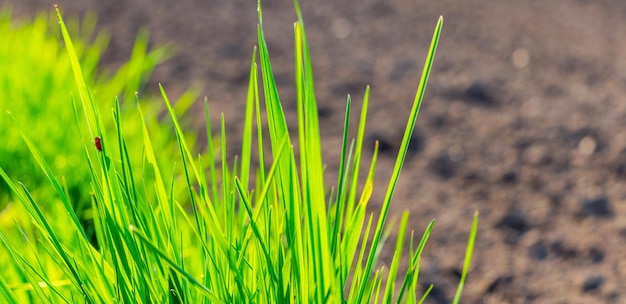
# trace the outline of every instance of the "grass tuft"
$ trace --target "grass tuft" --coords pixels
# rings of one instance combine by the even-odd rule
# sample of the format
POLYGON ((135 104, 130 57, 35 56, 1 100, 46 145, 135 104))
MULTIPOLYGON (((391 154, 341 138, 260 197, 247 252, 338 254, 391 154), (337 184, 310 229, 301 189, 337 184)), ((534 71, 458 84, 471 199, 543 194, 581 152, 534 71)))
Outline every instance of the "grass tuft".
MULTIPOLYGON (((376 143, 365 180, 359 180, 370 88, 366 88, 356 138, 350 139, 349 121, 352 99, 348 96, 337 187, 328 196, 323 173, 324 164, 312 67, 302 14, 298 2, 294 1, 297 20, 294 25, 295 78, 298 125, 295 133, 289 130, 276 85, 264 34, 262 10, 258 3, 258 46, 253 49, 240 155, 229 163, 226 146, 228 142, 223 114, 219 132, 212 131, 206 106, 207 150, 210 156, 196 155, 179 119, 177 111, 163 87, 159 87, 176 141, 171 145, 158 145, 162 130, 151 124, 137 95, 131 111, 125 111, 119 99, 111 99, 105 112, 88 78, 74 42, 58 8, 56 12, 78 93, 73 112, 77 138, 82 140, 82 160, 91 184, 89 198, 97 246, 90 240, 71 201, 62 175, 56 175, 37 145, 22 131, 22 140, 51 185, 60 204, 49 203, 54 199, 34 196, 25 183, 17 183, 0 165, 0 174, 22 209, 14 213, 16 231, 0 231, 0 240, 11 262, 0 278, 0 299, 7 303, 35 302, 142 303, 388 303, 395 302, 418 303, 417 284, 423 249, 434 227, 432 220, 416 246, 412 231, 408 248, 409 268, 400 270, 400 260, 405 252, 409 213, 403 213, 398 226, 386 220, 424 94, 443 24, 442 17, 438 20, 401 145, 380 213, 367 213, 373 189, 378 147, 376 143), (378 268, 380 254, 393 229, 398 229, 393 256, 388 268, 378 268), (89 139, 97 136, 101 145, 96 150, 89 139), (39 201, 50 207, 50 212, 41 208, 39 201), (162 155, 177 154, 177 160, 162 155), (268 126, 262 126, 264 112, 268 126)), ((463 272, 454 303, 458 303, 470 266, 478 222, 476 212, 469 238, 463 272)), ((418 301, 423 302, 432 285, 418 301)))

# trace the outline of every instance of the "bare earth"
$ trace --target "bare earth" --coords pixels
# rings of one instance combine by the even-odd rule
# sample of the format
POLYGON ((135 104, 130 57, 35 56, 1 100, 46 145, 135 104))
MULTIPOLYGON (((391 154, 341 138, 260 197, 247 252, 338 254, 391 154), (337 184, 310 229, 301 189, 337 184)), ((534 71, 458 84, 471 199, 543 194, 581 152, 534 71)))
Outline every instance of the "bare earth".
MULTIPOLYGON (((409 157, 392 205, 392 215, 398 217, 405 208, 412 213, 411 228, 420 233, 433 217, 437 222, 424 259, 420 279, 424 286, 436 283, 428 303, 449 303, 459 278, 473 210, 480 210, 481 218, 473 265, 464 294, 463 303, 624 303, 626 294, 626 188, 622 186, 626 180, 626 2, 618 0, 504 1, 319 0, 302 2, 316 78, 326 160, 330 176, 336 174, 346 95, 352 94, 357 114, 366 84, 372 85, 368 138, 370 151, 376 138, 383 146, 377 177, 378 191, 372 202, 374 212, 380 206, 437 18, 442 14, 446 21, 409 157)), ((138 28, 147 28, 155 44, 174 43, 178 48, 178 55, 157 69, 148 90, 154 90, 160 81, 173 97, 195 83, 208 98, 216 121, 220 111, 225 113, 231 138, 240 132, 250 58, 256 39, 256 0, 188 0, 80 1, 57 0, 66 15, 82 16, 86 10, 98 13, 99 27, 112 33, 111 46, 105 57, 105 67, 115 67, 128 55, 138 28)), ((264 2, 265 28, 285 108, 295 118, 293 83, 293 6, 290 0, 264 2)), ((53 0, 18 0, 14 5, 17 16, 32 16, 35 11, 51 11, 53 0)), ((200 130, 204 121, 197 116, 195 123, 200 130)), ((388 262, 392 252, 384 252, 384 257, 388 262)))

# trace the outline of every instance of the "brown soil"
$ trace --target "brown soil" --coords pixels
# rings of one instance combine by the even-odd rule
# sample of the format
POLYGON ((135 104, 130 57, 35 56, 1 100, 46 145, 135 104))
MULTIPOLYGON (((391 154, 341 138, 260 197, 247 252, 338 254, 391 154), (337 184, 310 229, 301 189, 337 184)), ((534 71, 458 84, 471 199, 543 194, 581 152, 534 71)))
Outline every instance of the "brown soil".
MULTIPOLYGON (((464 303, 619 303, 626 299, 626 188, 622 187, 626 179, 626 90, 626 2, 618 0, 508 1, 319 0, 301 2, 311 47, 321 112, 322 133, 329 171, 336 170, 346 94, 352 94, 357 110, 367 83, 373 85, 368 140, 380 139, 383 148, 377 179, 379 189, 384 190, 407 117, 436 20, 444 14, 445 23, 427 94, 417 125, 415 139, 391 209, 395 217, 407 208, 412 214, 411 228, 422 232, 431 218, 438 219, 427 250, 420 279, 423 284, 436 283, 428 303, 447 303, 452 299, 459 276, 473 210, 480 210, 481 218, 472 270, 464 294, 464 303)), ((159 0, 57 1, 67 15, 81 15, 88 10, 98 13, 100 28, 112 32, 111 49, 106 53, 105 66, 113 67, 127 57, 138 28, 147 27, 155 44, 173 43, 179 48, 176 56, 156 70, 150 89, 159 81, 174 96, 193 84, 200 84, 214 114, 225 112, 230 134, 239 133, 246 91, 249 60, 256 37, 256 1, 159 0)), ((292 23, 295 19, 291 0, 264 1, 265 26, 278 82, 288 115, 296 116, 292 79, 292 23)), ((24 16, 53 7, 50 0, 14 0, 17 15, 24 16)), ((383 191, 376 193, 372 204, 379 207, 383 191)))

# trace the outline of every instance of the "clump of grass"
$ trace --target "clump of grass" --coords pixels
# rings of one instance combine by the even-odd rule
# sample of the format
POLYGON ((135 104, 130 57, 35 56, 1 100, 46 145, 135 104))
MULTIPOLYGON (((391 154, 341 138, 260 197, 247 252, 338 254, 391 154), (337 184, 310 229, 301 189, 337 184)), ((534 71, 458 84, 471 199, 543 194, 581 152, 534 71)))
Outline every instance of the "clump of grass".
MULTIPOLYGON (((10 8, 5 7, 0 12, 0 92, 0 132, 2 140, 0 147, 0 164, 8 173, 36 190, 31 193, 38 199, 53 197, 56 193, 38 167, 30 158, 28 149, 24 146, 20 134, 14 126, 15 122, 22 126, 27 136, 32 140, 54 172, 62 181, 78 210, 90 204, 89 170, 82 156, 82 147, 97 136, 78 138, 75 128, 70 92, 76 90, 70 59, 60 38, 59 28, 56 15, 41 14, 32 20, 14 20, 10 8), (5 112, 11 112, 10 118, 5 112)), ((139 33, 129 58, 116 71, 104 71, 98 68, 100 60, 109 43, 109 35, 104 32, 95 33, 96 16, 88 15, 80 22, 74 18, 68 21, 68 29, 75 37, 74 46, 84 79, 95 95, 102 100, 113 100, 117 95, 122 102, 122 109, 132 108, 136 92, 143 92, 143 88, 155 66, 173 55, 173 48, 168 46, 148 49, 148 34, 144 31, 139 33)), ((165 135, 170 126, 157 123, 157 114, 164 109, 159 102, 152 102, 145 106, 147 122, 152 128, 162 128, 163 135, 157 134, 154 139, 159 151, 167 145, 175 144, 165 135)), ((140 123, 135 117, 123 116, 128 131, 127 140, 139 138, 140 123)), ((5 183, 0 180, 0 209, 4 207, 12 198, 5 183)), ((182 114, 194 99, 194 93, 190 91, 176 104, 182 114)), ((111 105, 107 103, 96 103, 99 111, 108 111, 111 105)), ((104 121, 104 129, 115 130, 111 118, 104 121)), ((157 99, 146 95, 145 100, 157 99)), ((83 123, 78 128, 85 128, 83 123)))
MULTIPOLYGON (((91 173, 84 156, 84 147, 91 144, 97 134, 89 135, 76 131, 86 129, 86 121, 75 124, 75 113, 72 107, 72 91, 76 92, 76 82, 74 78, 70 57, 63 43, 56 14, 41 14, 32 20, 17 20, 13 18, 10 8, 5 7, 0 12, 0 101, 0 132, 2 140, 0 147, 0 165, 11 177, 30 187, 29 194, 49 218, 66 213, 55 189, 37 163, 33 160, 17 126, 22 126, 24 135, 29 138, 36 147, 71 204, 89 239, 95 239, 91 209, 91 173)), ((66 28, 75 36, 73 43, 76 59, 80 62, 82 77, 94 94, 102 100, 112 100, 118 96, 122 103, 120 112, 128 113, 133 110, 136 92, 141 92, 154 67, 171 56, 174 48, 167 46, 148 49, 148 34, 140 31, 128 60, 115 71, 105 71, 99 68, 100 59, 108 44, 109 36, 103 32, 95 33, 96 16, 88 15, 80 22, 76 19, 70 19, 66 28)), ((142 99, 149 102, 144 106, 145 122, 131 115, 120 115, 126 126, 125 137, 132 149, 141 149, 141 127, 144 123, 155 132, 153 142, 158 158, 171 158, 176 155, 175 144, 168 135, 172 125, 158 122, 158 115, 165 108, 157 98, 146 93, 142 99)), ((44 247, 36 246, 33 253, 17 231, 18 227, 22 229, 21 233, 34 239, 37 230, 21 204, 15 204, 16 198, 4 179, 0 179, 0 229, 14 246, 18 247, 20 253, 32 258, 45 254, 44 247)), ((23 275, 16 271, 8 251, 0 250, 0 276, 11 281, 23 281, 23 275)), ((195 93, 190 89, 177 102, 177 111, 183 114, 195 98, 195 93)), ((50 222, 56 233, 63 236, 72 231, 61 218, 50 222)), ((105 130, 115 131, 113 120, 107 114, 102 124, 105 130)), ((54 274, 60 271, 54 262, 42 264, 47 273, 54 274)), ((110 112, 111 102, 95 104, 99 111, 110 112)), ((195 141, 195 134, 189 131, 187 140, 195 141)), ((134 167, 141 166, 141 159, 137 157, 134 167)), ((145 175, 143 181, 149 183, 150 177, 145 175)), ((169 164, 163 170, 173 170, 169 164)))
MULTIPOLYGON (((327 196, 323 175, 323 162, 311 61, 299 4, 294 0, 298 20, 294 26, 298 124, 297 137, 291 138, 276 87, 263 30, 262 10, 259 3, 258 49, 253 50, 241 154, 231 165, 227 162, 224 118, 219 132, 213 133, 207 112, 208 151, 213 151, 211 134, 218 134, 221 155, 210 159, 194 156, 165 90, 160 88, 174 128, 183 175, 163 175, 162 163, 173 165, 169 159, 158 159, 152 139, 154 134, 142 123, 142 150, 130 150, 125 136, 126 126, 120 115, 119 101, 113 106, 114 134, 107 132, 93 94, 83 75, 75 49, 59 12, 58 16, 79 91, 80 102, 75 113, 75 121, 87 120, 88 133, 101 135, 102 152, 91 145, 84 145, 84 157, 91 173, 95 228, 100 248, 96 249, 90 244, 74 211, 69 197, 36 146, 24 133, 22 138, 61 199, 58 217, 45 216, 25 185, 14 183, 3 169, 0 174, 25 208, 35 234, 22 230, 32 251, 17 246, 6 233, 0 234, 0 241, 12 258, 14 277, 0 277, 0 298, 7 303, 18 303, 26 300, 47 302, 150 303, 308 303, 421 302, 416 293, 422 251, 433 227, 432 221, 420 240, 410 240, 408 251, 410 263, 404 278, 397 278, 409 213, 404 213, 400 222, 394 253, 389 269, 376 269, 380 252, 391 228, 386 223, 391 199, 401 170, 433 60, 443 21, 439 19, 385 198, 377 218, 366 210, 372 192, 377 155, 376 147, 362 189, 358 185, 369 92, 367 87, 355 140, 349 141, 348 121, 352 102, 347 101, 344 135, 336 192, 327 196), (259 164, 271 163, 251 172, 252 150, 257 150, 259 164), (181 184, 176 179, 181 179, 186 196, 179 199, 173 194, 181 184), (263 109, 267 117, 267 129, 261 125, 263 109), (293 148, 293 141, 298 141, 299 154, 293 148), (263 154, 267 144, 272 154, 263 154), (143 179, 151 182, 139 187, 143 179), (258 146, 252 147, 254 137, 258 146), (133 166, 139 160, 142 166, 133 166)), ((469 239, 463 273, 455 301, 459 299, 471 258, 477 226, 476 214, 469 239)), ((141 102, 135 106, 139 117, 144 118, 141 102)))

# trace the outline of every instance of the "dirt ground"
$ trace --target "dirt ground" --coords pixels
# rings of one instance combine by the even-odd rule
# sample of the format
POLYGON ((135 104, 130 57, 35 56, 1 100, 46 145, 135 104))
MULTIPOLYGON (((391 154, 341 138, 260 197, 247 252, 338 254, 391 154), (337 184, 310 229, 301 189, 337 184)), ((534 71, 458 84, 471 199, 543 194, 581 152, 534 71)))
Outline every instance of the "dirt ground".
MULTIPOLYGON (((415 139, 392 205, 392 214, 398 217, 405 208, 412 212, 411 228, 421 232, 433 217, 437 222, 424 259, 420 279, 424 286, 436 283, 428 303, 448 303, 452 299, 460 273, 473 210, 481 211, 480 225, 473 264, 464 293, 463 303, 624 303, 626 299, 626 227, 626 161, 626 2, 619 0, 504 1, 318 0, 301 2, 312 54, 328 170, 336 172, 346 94, 351 94, 358 110, 366 84, 371 84, 372 90, 368 139, 371 147, 375 138, 383 143, 377 181, 380 190, 385 190, 437 18, 443 14, 445 22, 427 93, 418 121, 415 139)), ((149 88, 160 82, 174 96, 193 84, 200 85, 215 115, 225 112, 230 135, 239 133, 246 91, 250 55, 256 40, 256 1, 248 0, 138 0, 84 1, 56 0, 67 15, 80 15, 89 10, 99 14, 99 27, 112 33, 111 47, 105 57, 105 66, 113 67, 130 54, 130 47, 139 27, 149 29, 154 44, 174 43, 178 48, 178 55, 157 69, 149 88)), ((289 116, 295 117, 293 82, 293 8, 291 0, 263 1, 265 26, 279 87, 289 116)), ((15 11, 20 17, 51 8, 53 0, 14 0, 15 11)), ((384 193, 379 190, 371 205, 379 207, 384 193)), ((199 128, 204 123, 199 117, 196 123, 199 128)))

